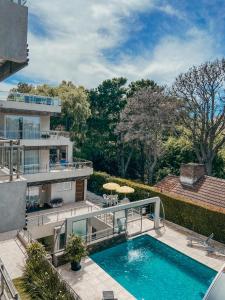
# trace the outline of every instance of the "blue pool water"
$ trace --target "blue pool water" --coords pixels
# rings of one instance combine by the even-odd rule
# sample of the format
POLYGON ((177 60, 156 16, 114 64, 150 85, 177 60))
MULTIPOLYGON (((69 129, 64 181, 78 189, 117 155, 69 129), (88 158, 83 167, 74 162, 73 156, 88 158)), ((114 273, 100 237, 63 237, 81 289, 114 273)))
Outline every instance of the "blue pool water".
POLYGON ((91 258, 103 269, 132 294, 136 299, 145 300, 201 300, 216 274, 215 271, 201 264, 196 261, 148 235, 144 235, 91 255, 91 258))

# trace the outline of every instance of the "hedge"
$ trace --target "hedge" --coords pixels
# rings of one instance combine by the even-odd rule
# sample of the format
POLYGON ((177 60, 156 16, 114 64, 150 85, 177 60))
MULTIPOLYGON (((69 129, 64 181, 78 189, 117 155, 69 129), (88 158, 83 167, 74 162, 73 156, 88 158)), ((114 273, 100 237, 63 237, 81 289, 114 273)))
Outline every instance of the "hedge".
POLYGON ((210 235, 213 232, 216 240, 220 242, 225 243, 225 213, 221 211, 216 211, 216 209, 212 207, 207 206, 203 204, 201 205, 195 203, 189 199, 184 199, 177 197, 173 195, 160 192, 155 188, 148 185, 142 184, 138 182, 116 177, 113 177, 105 173, 99 172, 95 172, 90 178, 88 182, 88 190, 98 195, 102 195, 105 191, 102 186, 108 181, 115 182, 121 185, 127 185, 134 188, 135 192, 129 195, 129 199, 132 201, 140 200, 149 197, 159 196, 163 203, 165 211, 166 220, 187 228, 193 231, 206 236, 210 235))

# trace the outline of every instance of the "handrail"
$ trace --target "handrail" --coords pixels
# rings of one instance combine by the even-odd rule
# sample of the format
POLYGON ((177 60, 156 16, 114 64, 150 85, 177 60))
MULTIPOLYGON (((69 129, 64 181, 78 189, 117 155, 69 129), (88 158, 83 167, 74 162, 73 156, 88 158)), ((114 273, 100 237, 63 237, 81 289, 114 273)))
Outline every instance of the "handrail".
POLYGON ((65 220, 68 216, 65 216, 66 212, 67 214, 68 212, 71 217, 77 215, 77 212, 82 209, 86 208, 87 210, 87 212, 91 212, 94 210, 92 209, 97 210, 97 208, 92 206, 93 205, 82 205, 82 206, 56 211, 51 212, 47 213, 44 213, 33 216, 28 215, 27 219, 28 223, 28 227, 30 222, 37 221, 35 224, 37 226, 42 226, 46 224, 51 223, 47 220, 46 222, 47 217, 55 216, 54 221, 51 222, 57 222, 65 220), (59 216, 62 215, 62 217, 59 216))
POLYGON ((0 100, 13 101, 18 102, 22 102, 36 104, 41 104, 53 106, 61 106, 61 99, 60 99, 57 97, 43 96, 39 95, 35 95, 24 93, 15 92, 11 91, 7 92, 3 91, 0 91, 0 100))
POLYGON ((10 299, 20 300, 19 294, 18 293, 7 271, 1 259, 0 260, 0 272, 1 282, 0 286, 1 290, 0 295, 0 300, 2 295, 4 299, 5 291, 5 284, 7 287, 9 296, 8 294, 7 297, 10 296, 9 300, 10 299))

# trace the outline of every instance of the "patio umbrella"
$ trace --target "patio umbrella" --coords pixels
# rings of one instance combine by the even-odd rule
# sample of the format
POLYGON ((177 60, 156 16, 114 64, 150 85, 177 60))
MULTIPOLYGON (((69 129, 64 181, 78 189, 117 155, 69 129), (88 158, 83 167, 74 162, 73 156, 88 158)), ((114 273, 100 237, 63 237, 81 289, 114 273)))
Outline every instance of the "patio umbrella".
POLYGON ((111 182, 104 184, 103 187, 104 189, 112 191, 117 190, 120 186, 121 185, 111 182))
POLYGON ((121 186, 117 189, 115 190, 119 193, 121 193, 125 195, 124 200, 128 199, 126 198, 126 194, 134 193, 135 190, 132 188, 128 186, 121 186))

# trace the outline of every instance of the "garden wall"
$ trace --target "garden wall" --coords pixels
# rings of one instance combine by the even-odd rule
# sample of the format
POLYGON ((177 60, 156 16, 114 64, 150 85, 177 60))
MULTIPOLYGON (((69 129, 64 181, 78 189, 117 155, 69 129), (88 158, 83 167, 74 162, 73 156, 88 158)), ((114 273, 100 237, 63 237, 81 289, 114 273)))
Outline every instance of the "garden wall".
POLYGON ((115 182, 121 185, 127 185, 132 187, 135 189, 135 193, 129 195, 129 199, 132 201, 140 200, 149 197, 159 196, 163 203, 165 211, 166 220, 170 221, 181 226, 185 227, 198 233, 207 236, 213 232, 216 240, 225 243, 225 213, 221 211, 217 211, 216 208, 210 208, 203 204, 199 205, 195 203, 189 199, 184 199, 164 193, 160 192, 155 188, 148 185, 142 184, 137 182, 111 176, 105 173, 99 172, 95 172, 88 181, 88 190, 98 195, 101 195, 106 192, 103 188, 103 184, 109 181, 115 182))

